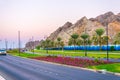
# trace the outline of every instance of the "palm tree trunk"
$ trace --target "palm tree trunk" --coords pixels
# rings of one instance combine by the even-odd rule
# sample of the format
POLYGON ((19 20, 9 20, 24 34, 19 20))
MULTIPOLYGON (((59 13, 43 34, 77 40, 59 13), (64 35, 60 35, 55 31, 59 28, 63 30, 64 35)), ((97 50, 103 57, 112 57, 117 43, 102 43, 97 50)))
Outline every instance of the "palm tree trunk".
POLYGON ((84 46, 85 56, 87 56, 86 47, 86 43, 84 39, 84 46))
POLYGON ((75 38, 74 40, 74 52, 75 50, 75 38))
POLYGON ((100 38, 100 51, 102 51, 101 42, 101 35, 100 38))
POLYGON ((63 50, 63 45, 62 47, 62 52, 63 50))
POLYGON ((48 55, 48 46, 46 52, 48 55))

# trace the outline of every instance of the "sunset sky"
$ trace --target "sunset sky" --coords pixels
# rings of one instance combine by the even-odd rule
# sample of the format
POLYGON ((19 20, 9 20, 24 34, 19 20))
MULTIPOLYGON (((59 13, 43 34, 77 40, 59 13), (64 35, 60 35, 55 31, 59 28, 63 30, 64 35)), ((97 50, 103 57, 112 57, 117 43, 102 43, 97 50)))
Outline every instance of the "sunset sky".
POLYGON ((24 44, 33 36, 35 40, 40 40, 44 38, 44 36, 48 36, 59 27, 63 25, 65 22, 69 21, 73 23, 74 23, 82 17, 85 16, 88 18, 95 17, 106 12, 111 11, 115 13, 115 14, 120 13, 120 0, 0 0, 0 48, 3 47, 5 47, 5 39, 9 40, 8 41, 8 45, 9 47, 13 47, 13 41, 14 43, 14 47, 19 47, 17 46, 18 42, 17 37, 18 30, 20 30, 21 34, 21 39, 22 47, 24 47, 24 44))

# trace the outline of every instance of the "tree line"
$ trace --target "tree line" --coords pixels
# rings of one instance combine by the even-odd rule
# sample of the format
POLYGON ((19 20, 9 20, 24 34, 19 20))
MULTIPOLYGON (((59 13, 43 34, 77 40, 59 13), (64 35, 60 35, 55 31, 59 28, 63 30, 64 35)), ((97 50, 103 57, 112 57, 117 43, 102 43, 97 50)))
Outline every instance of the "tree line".
MULTIPOLYGON (((102 45, 106 45, 107 43, 107 39, 109 41, 111 38, 109 36, 105 35, 102 35, 106 32, 105 31, 103 28, 99 28, 95 30, 95 34, 91 37, 88 33, 85 33, 85 32, 80 35, 76 33, 74 33, 71 35, 69 36, 71 36, 68 42, 68 45, 75 45, 73 46, 79 45, 77 46, 85 45, 83 46, 90 45, 99 45, 100 46, 100 50, 102 45)), ((56 48, 57 47, 59 49, 61 47, 63 51, 63 47, 65 46, 64 40, 63 42, 62 38, 58 37, 57 40, 58 41, 54 41, 47 39, 41 42, 43 43, 39 44, 41 45, 36 47, 37 49, 41 47, 45 49, 46 48, 56 48)), ((118 33, 114 36, 114 37, 112 42, 114 43, 110 43, 116 45, 116 44, 120 44, 120 32, 118 33)))

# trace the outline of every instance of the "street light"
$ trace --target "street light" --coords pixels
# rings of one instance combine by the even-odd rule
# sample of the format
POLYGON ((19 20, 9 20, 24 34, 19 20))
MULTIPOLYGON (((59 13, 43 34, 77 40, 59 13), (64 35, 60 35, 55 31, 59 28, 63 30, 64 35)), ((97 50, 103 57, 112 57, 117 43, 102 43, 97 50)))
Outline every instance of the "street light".
POLYGON ((20 31, 18 31, 18 47, 19 57, 20 55, 20 31))
POLYGON ((33 49, 32 47, 33 51, 33 55, 34 53, 34 47, 35 49, 34 41, 34 37, 32 35, 33 46, 32 44, 33 49))
MULTIPOLYGON (((85 44, 85 56, 87 56, 87 50, 88 40, 88 39, 84 41, 86 41, 85 44)), ((84 27, 84 31, 86 35, 87 33, 87 27, 84 27)))
MULTIPOLYGON (((108 45, 108 38, 107 39, 107 62, 109 60, 109 56, 108 45)), ((106 32, 107 38, 108 36, 108 25, 106 25, 106 32)))

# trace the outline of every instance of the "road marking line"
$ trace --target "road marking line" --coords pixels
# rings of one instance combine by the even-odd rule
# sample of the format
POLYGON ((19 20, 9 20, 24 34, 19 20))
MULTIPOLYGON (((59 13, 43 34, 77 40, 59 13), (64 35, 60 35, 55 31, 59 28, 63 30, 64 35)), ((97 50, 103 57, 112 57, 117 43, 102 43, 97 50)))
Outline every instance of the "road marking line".
POLYGON ((46 72, 48 71, 43 71, 46 72))
POLYGON ((57 73, 54 75, 59 75, 57 73))
POLYGON ((53 72, 48 72, 51 73, 53 72))

